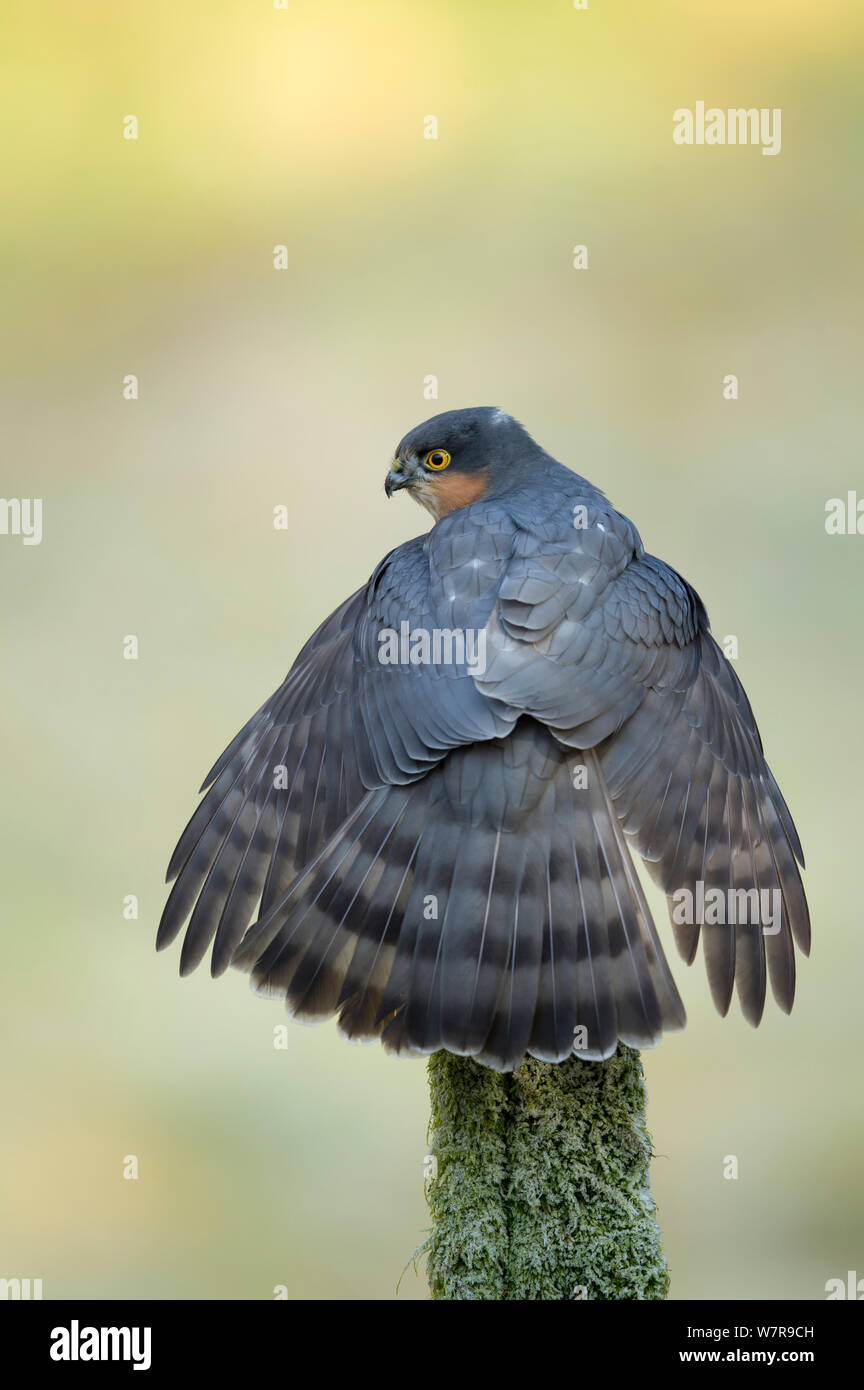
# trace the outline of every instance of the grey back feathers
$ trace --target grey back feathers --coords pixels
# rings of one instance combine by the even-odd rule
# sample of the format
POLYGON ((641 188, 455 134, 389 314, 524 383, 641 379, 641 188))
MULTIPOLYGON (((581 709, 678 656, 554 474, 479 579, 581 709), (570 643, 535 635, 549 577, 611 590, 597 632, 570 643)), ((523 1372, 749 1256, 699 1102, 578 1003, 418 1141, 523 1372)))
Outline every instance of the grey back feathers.
POLYGON ((736 989, 746 1019, 759 1023, 769 983, 782 1010, 792 1007, 796 949, 809 949, 809 919, 798 867, 804 860, 792 820, 767 764, 749 703, 737 677, 712 638, 699 596, 672 569, 644 552, 636 530, 594 487, 547 456, 510 416, 492 407, 438 416, 406 435, 399 449, 460 447, 470 468, 497 459, 496 484, 484 498, 447 516, 428 534, 396 549, 310 639, 287 676, 218 759, 168 868, 173 887, 158 932, 160 948, 185 930, 180 970, 186 973, 210 950, 214 975, 234 964, 302 1019, 335 1017, 349 1038, 379 1039, 393 1052, 423 1054, 442 1047, 509 1070, 527 1053, 548 1060, 607 1057, 619 1040, 643 1048, 686 1022, 684 1012, 630 853, 635 849, 670 902, 678 951, 690 963, 701 941, 713 999, 724 1014, 736 989), (381 662, 381 632, 403 633, 472 631, 483 649, 483 665, 430 647, 426 660, 381 662), (705 903, 752 903, 752 889, 778 908, 769 925, 751 918, 718 921, 705 903), (680 913, 688 893, 696 911, 680 913))

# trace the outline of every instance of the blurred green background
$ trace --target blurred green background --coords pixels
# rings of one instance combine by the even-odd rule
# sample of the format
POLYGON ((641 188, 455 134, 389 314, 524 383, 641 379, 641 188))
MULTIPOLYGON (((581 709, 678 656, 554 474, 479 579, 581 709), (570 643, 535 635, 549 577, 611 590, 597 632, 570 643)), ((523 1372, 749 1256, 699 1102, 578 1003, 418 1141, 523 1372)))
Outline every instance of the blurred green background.
POLYGON ((825 535, 825 500, 864 485, 860 464, 861 59, 864 16, 853 0, 595 1, 384 3, 194 1, 137 5, 82 1, 8 7, 0 89, 5 126, 2 494, 45 499, 42 545, 1 536, 4 750, 0 1276, 42 1277, 45 1297, 260 1298, 425 1298, 422 1270, 399 1274, 424 1235, 425 1068, 291 1023, 287 1051, 272 1047, 280 1008, 253 997, 243 976, 177 978, 178 951, 154 954, 166 863, 212 759, 281 678, 311 629, 426 517, 403 498, 386 505, 381 484, 393 445, 408 428, 439 409, 493 403, 517 415, 548 450, 598 483, 706 600, 716 636, 737 635, 740 671, 806 849, 815 944, 791 1019, 769 1006, 761 1030, 713 1016, 701 966, 673 961, 690 1026, 646 1055, 653 1174, 676 1297, 823 1299, 825 1280, 864 1268, 861 1079, 861 537, 825 535), (673 145, 671 112, 697 102, 782 109, 782 152, 673 145), (723 400, 725 374, 740 376, 740 399, 723 400), (139 636, 139 660, 122 660, 124 635, 139 636), (572 269, 573 245, 588 245, 589 269, 572 269), (123 920, 124 895, 139 896, 139 920, 123 920), (724 1156, 738 1156, 740 1179, 723 1180, 724 1156), (126 1154, 138 1156, 139 1180, 122 1179, 126 1154), (271 524, 278 503, 290 507, 288 531, 271 524), (139 376, 139 400, 122 398, 128 373, 139 376), (288 246, 288 269, 273 269, 274 245, 288 246), (128 114, 139 119, 138 141, 121 138, 128 114), (428 114, 438 116, 439 139, 422 138, 428 114), (428 374, 439 379, 438 401, 423 399, 428 374))

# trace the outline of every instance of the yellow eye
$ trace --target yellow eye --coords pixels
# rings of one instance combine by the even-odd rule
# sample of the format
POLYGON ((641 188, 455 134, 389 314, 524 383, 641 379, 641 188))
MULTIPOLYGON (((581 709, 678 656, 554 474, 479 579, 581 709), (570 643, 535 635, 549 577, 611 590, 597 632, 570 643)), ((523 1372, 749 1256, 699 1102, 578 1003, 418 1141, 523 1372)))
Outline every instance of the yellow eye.
POLYGON ((439 471, 447 467, 451 461, 451 456, 446 451, 440 450, 435 450, 426 455, 424 462, 426 466, 434 470, 439 471))

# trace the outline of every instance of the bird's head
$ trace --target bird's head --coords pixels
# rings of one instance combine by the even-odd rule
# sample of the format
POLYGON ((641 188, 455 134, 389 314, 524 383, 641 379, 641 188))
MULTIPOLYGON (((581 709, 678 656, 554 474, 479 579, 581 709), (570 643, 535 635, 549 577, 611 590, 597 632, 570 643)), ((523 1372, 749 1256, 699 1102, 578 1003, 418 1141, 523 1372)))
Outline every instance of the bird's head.
POLYGON ((520 424, 510 416, 495 407, 476 407, 440 413, 414 428, 399 443, 385 481, 385 492, 389 499, 395 491, 405 489, 438 520, 452 511, 475 502, 500 485, 537 447, 520 424))

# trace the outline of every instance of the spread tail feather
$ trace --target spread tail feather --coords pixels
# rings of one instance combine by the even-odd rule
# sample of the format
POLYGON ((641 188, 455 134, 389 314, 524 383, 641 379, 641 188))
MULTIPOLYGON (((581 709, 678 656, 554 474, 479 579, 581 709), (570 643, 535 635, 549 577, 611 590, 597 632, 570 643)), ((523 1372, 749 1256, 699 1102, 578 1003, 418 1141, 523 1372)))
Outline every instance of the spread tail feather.
POLYGON ((497 1069, 510 1071, 525 1054, 556 1062, 573 1053, 593 1061, 610 1056, 619 1040, 637 1047, 654 1046, 664 1031, 685 1026, 684 1012, 595 754, 583 753, 581 775, 574 776, 574 756, 531 720, 523 720, 510 737, 456 750, 418 783, 372 790, 284 894, 251 926, 234 954, 232 964, 250 972, 255 989, 285 998, 290 1013, 307 1021, 338 1015, 341 1030, 351 1039, 379 1039, 393 1052, 422 1054, 445 1048, 497 1069))

